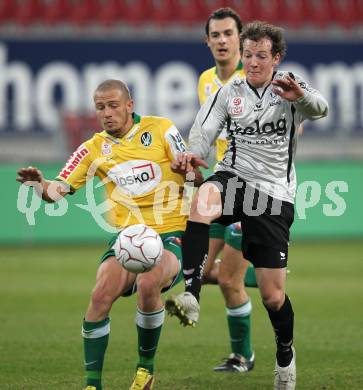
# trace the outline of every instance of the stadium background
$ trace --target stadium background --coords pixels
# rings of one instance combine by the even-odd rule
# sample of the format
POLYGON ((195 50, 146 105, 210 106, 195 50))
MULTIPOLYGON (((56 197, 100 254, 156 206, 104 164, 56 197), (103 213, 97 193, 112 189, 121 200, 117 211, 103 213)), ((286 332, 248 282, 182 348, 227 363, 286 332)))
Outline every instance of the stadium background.
MULTIPOLYGON (((72 150, 98 128, 92 113, 92 92, 99 82, 110 77, 119 78, 128 83, 136 102, 136 112, 171 117, 186 137, 198 107, 196 88, 199 73, 214 64, 204 42, 204 22, 211 11, 221 6, 233 6, 244 20, 262 19, 279 24, 287 29, 288 53, 283 65, 301 75, 328 98, 331 109, 328 119, 306 124, 297 155, 299 211, 294 224, 290 284, 289 288, 297 303, 296 311, 307 316, 297 321, 302 364, 308 373, 299 389, 340 389, 348 383, 351 389, 363 389, 362 372, 355 369, 355 362, 362 361, 362 341, 355 341, 363 326, 361 312, 362 294, 363 224, 363 3, 358 0, 274 0, 270 1, 170 0, 87 0, 5 0, 0 3, 0 175, 2 179, 0 243, 0 293, 4 297, 0 320, 5 326, 0 346, 10 356, 0 378, 1 389, 50 388, 64 378, 62 372, 70 373, 62 388, 78 388, 72 379, 81 377, 77 361, 69 358, 68 351, 78 358, 80 343, 74 332, 88 298, 102 245, 109 234, 100 228, 84 206, 90 201, 84 190, 68 198, 66 209, 37 203, 30 193, 22 195, 15 180, 17 169, 25 165, 38 165, 48 177, 55 176, 72 150), (34 350, 43 344, 52 349, 57 345, 56 357, 67 362, 61 369, 42 352, 34 356, 34 350), (64 316, 70 319, 60 335, 64 340, 63 345, 45 334, 47 328, 52 335, 55 324, 64 322, 64 316), (304 359, 322 365, 324 374, 312 371, 304 359), (326 355, 339 357, 325 363, 326 355), (34 364, 26 357, 26 352, 34 358, 34 364), (24 374, 14 379, 19 368, 24 374)), ((183 339, 183 334, 171 320, 166 331, 179 349, 185 370, 175 384, 167 375, 169 346, 165 346, 160 358, 165 382, 160 384, 161 389, 180 389, 237 388, 239 380, 210 377, 205 383, 198 377, 194 366, 187 363, 191 348, 196 348, 201 360, 215 348, 214 360, 226 354, 226 334, 214 333, 211 329, 224 329, 223 304, 216 288, 208 287, 205 294, 205 320, 196 334, 200 343, 183 339)), ((270 382, 270 371, 263 369, 273 354, 269 327, 255 291, 251 293, 256 304, 255 335, 259 366, 246 383, 251 389, 265 389, 270 382)), ((110 385, 120 385, 117 365, 110 359, 110 385)), ((116 342, 133 350, 134 333, 130 333, 128 344, 115 334, 116 342)), ((123 310, 132 318, 134 303, 132 299, 123 310)), ((102 203, 102 188, 96 191, 96 204, 102 203)), ((119 359, 118 351, 111 349, 110 356, 119 359)), ((123 388, 129 384, 130 375, 125 375, 123 388)), ((133 362, 130 358, 124 370, 132 368, 133 362)), ((123 325, 114 313, 116 324, 123 325)), ((204 366, 209 370, 213 360, 204 366)))

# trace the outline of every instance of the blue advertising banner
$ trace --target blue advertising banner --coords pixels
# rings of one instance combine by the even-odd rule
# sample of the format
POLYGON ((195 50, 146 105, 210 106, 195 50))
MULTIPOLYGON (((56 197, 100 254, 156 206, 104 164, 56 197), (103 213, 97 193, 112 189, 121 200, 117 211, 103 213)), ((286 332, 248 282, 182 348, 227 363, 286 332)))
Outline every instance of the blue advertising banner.
MULTIPOLYGON (((39 131, 51 132, 58 130, 63 113, 93 111, 92 95, 95 87, 106 78, 118 78, 123 80, 129 85, 136 103, 136 111, 142 114, 150 114, 170 117, 182 131, 188 131, 198 108, 196 88, 198 75, 205 69, 214 65, 208 48, 201 42, 186 42, 94 40, 90 41, 50 40, 0 40, 0 133, 39 131)), ((320 90, 328 98, 331 108, 330 117, 305 126, 306 133, 330 136, 340 132, 350 135, 363 135, 363 42, 323 42, 289 42, 288 55, 282 66, 298 74, 314 87, 320 90)))

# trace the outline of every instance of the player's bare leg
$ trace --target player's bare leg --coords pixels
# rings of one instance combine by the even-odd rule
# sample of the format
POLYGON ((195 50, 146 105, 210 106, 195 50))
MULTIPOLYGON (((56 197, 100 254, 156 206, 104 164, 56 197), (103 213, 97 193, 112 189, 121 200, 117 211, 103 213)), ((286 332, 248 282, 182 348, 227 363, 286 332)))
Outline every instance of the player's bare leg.
POLYGON ((243 282, 245 274, 249 265, 249 262, 243 258, 241 251, 235 249, 226 243, 223 251, 223 255, 218 277, 218 283, 224 296, 226 305, 230 307, 240 305, 248 301, 249 297, 244 287, 244 283, 243 282))
POLYGON ((86 381, 87 386, 91 386, 98 390, 102 389, 101 380, 104 357, 107 348, 110 329, 110 320, 108 316, 114 301, 125 291, 132 285, 137 276, 128 272, 116 261, 115 257, 108 257, 99 267, 96 278, 96 285, 91 294, 91 298, 83 324, 82 331, 84 346, 86 381))
POLYGON ((161 294, 162 289, 171 285, 174 277, 178 274, 179 268, 179 264, 175 255, 168 250, 164 250, 161 260, 154 269, 148 272, 139 274, 136 281, 137 285, 137 303, 136 324, 138 336, 138 350, 139 360, 137 364, 136 371, 130 390, 147 389, 152 389, 154 382, 154 359, 158 344, 165 315, 161 294))
POLYGON ((128 272, 118 263, 114 256, 110 257, 101 264, 97 272, 96 280, 96 284, 92 292, 90 302, 85 317, 86 321, 96 322, 105 319, 108 315, 111 309, 113 303, 122 293, 127 287, 132 285, 136 278, 136 275, 128 272))
POLYGON ((218 278, 220 263, 220 261, 216 261, 219 254, 222 250, 224 245, 224 239, 216 238, 210 238, 209 243, 208 258, 205 264, 204 269, 202 280, 202 284, 218 284, 218 278))

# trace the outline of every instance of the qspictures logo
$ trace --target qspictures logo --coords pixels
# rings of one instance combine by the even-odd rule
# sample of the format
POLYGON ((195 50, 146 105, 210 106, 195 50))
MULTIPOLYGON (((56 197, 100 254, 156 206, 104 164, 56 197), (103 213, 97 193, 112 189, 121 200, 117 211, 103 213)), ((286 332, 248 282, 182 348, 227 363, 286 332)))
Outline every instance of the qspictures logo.
MULTIPOLYGON (((130 163, 120 164, 113 172, 114 176, 109 175, 99 183, 95 173, 103 159, 98 159, 89 167, 85 189, 85 204, 71 204, 71 206, 80 208, 91 215, 97 225, 102 229, 110 233, 115 233, 119 230, 107 220, 107 213, 120 205, 128 210, 128 216, 138 223, 145 223, 143 209, 132 196, 148 193, 160 183, 160 188, 154 195, 153 205, 150 210, 157 224, 163 225, 165 219, 176 212, 178 204, 175 200, 182 199, 182 204, 178 212, 188 216, 190 204, 194 191, 193 185, 184 186, 182 197, 180 183, 169 181, 160 181, 161 171, 158 165, 145 160, 135 160, 130 163), (96 196, 95 189, 107 185, 112 180, 116 185, 111 195, 111 202, 107 199, 102 201, 96 196), (125 196, 120 196, 119 189, 123 192, 125 196)), ((316 181, 305 181, 299 184, 296 193, 295 211, 297 219, 304 220, 310 217, 310 210, 320 208, 320 211, 315 211, 326 217, 339 217, 343 215, 348 207, 343 193, 348 193, 349 189, 347 182, 337 180, 322 184, 316 181)), ((55 203, 43 203, 39 194, 43 191, 40 182, 28 182, 19 187, 17 202, 17 208, 20 213, 24 214, 29 225, 34 226, 36 222, 36 214, 43 206, 46 215, 53 217, 60 217, 66 214, 69 208, 68 199, 62 198, 55 203)), ((252 187, 244 197, 243 210, 246 215, 255 216, 263 213, 267 204, 267 193, 260 192, 255 206, 255 191, 252 187)), ((226 196, 229 200, 225 203, 223 211, 224 215, 232 215, 233 211, 234 197, 240 184, 234 182, 234 178, 230 178, 227 188, 226 196)), ((199 191, 207 191, 197 206, 199 215, 210 216, 215 215, 215 205, 207 200, 210 195, 208 187, 201 187, 199 191), (211 205, 206 208, 207 204, 211 205)), ((59 186, 59 182, 53 182, 53 188, 48 187, 48 192, 55 201, 57 197, 57 191, 55 187, 59 186)), ((277 198, 272 205, 273 215, 279 215, 281 203, 277 198)), ((69 187, 63 191, 69 192, 69 187)), ((78 156, 71 158, 71 162, 78 156)))

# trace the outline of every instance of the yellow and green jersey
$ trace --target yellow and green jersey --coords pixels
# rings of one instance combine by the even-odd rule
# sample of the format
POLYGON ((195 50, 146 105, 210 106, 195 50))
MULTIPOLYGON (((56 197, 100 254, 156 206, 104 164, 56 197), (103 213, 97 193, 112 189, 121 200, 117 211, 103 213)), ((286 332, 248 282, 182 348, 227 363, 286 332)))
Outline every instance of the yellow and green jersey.
MULTIPOLYGON (((205 102, 207 98, 215 93, 224 85, 232 80, 237 76, 244 77, 245 75, 242 62, 240 62, 232 76, 228 80, 224 82, 219 78, 217 72, 217 68, 213 67, 205 71, 200 75, 198 85, 198 94, 200 105, 201 105, 205 102)), ((227 135, 225 129, 224 129, 217 139, 216 142, 216 156, 217 162, 221 160, 227 147, 227 135)))
POLYGON ((121 229, 132 224, 143 223, 153 228, 159 233, 163 233, 185 229, 187 214, 182 212, 184 179, 182 175, 172 172, 170 165, 171 161, 176 157, 177 153, 185 150, 185 143, 173 122, 166 118, 151 116, 140 117, 133 113, 134 122, 131 129, 121 138, 112 137, 105 131, 97 133, 90 139, 82 144, 78 148, 70 157, 56 178, 70 185, 72 192, 85 185, 87 181, 97 176, 104 183, 108 200, 113 206, 109 216, 113 225, 121 229))

